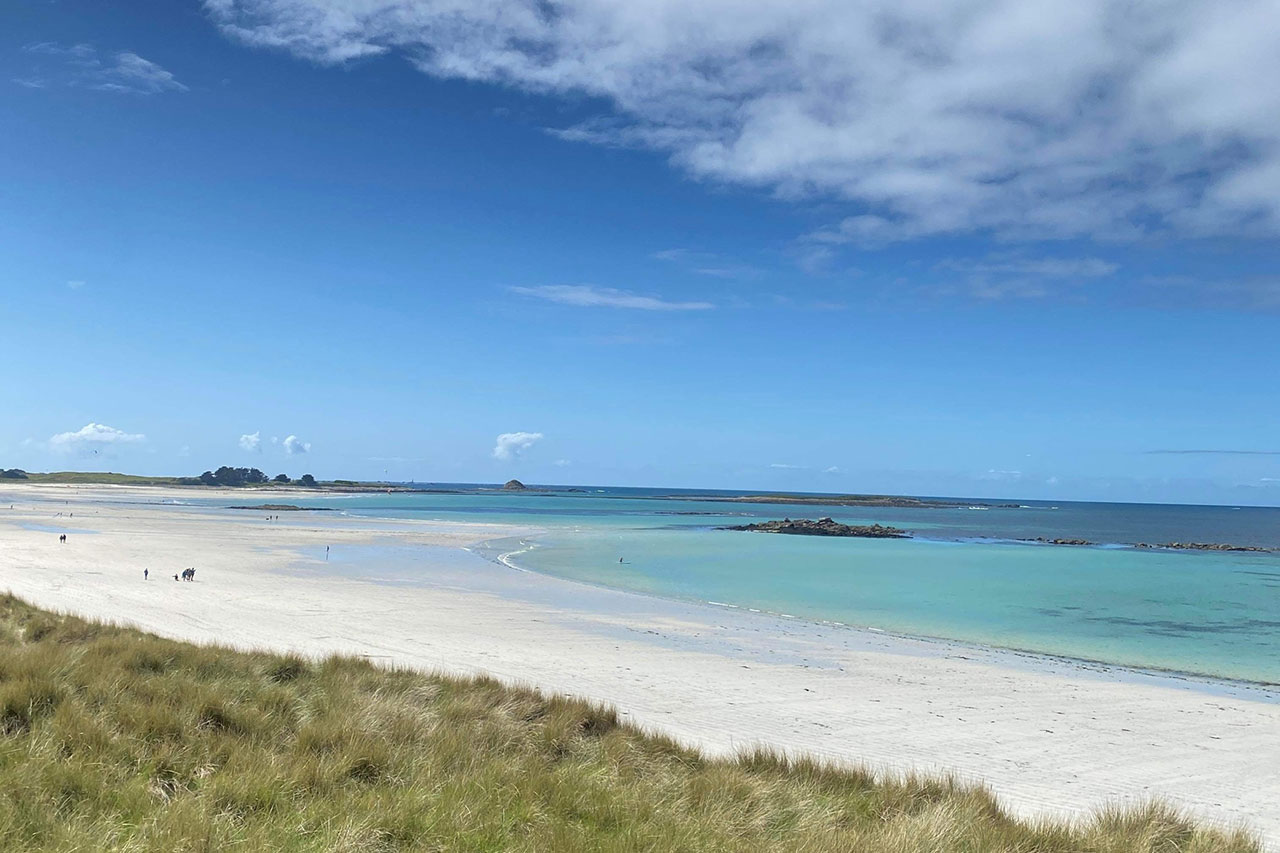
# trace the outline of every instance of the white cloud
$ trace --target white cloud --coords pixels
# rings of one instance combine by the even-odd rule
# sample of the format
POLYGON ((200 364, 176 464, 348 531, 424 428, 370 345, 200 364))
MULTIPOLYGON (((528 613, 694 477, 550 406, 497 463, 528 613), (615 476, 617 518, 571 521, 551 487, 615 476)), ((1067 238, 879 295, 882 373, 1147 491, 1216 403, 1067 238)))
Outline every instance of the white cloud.
POLYGON ((982 259, 947 259, 936 265, 937 269, 980 275, 1008 275, 1074 279, 1106 277, 1115 273, 1119 267, 1115 263, 1096 258, 1027 257, 1008 253, 994 253, 982 259))
POLYGON ((1013 481, 1020 480, 1023 476, 1023 472, 1015 470, 1002 470, 990 469, 984 473, 978 475, 978 480, 1001 481, 1013 481))
POLYGON ((261 452, 261 443, 260 430, 252 434, 242 434, 238 441, 239 447, 248 452, 261 452))
POLYGON ((295 435, 291 434, 283 440, 282 445, 287 455, 295 455, 308 453, 311 449, 311 444, 301 440, 295 435))
MULTIPOLYGON (((188 87, 177 80, 173 74, 156 63, 129 51, 120 51, 101 56, 94 46, 82 43, 70 46, 63 46, 52 41, 26 45, 25 53, 47 58, 43 61, 50 78, 66 86, 81 86, 101 91, 145 95, 188 91, 188 87)), ((29 77, 16 80, 19 84, 34 88, 45 88, 48 84, 46 77, 29 77)))
POLYGON ((131 52, 125 52, 115 54, 113 63, 104 68, 101 73, 102 79, 96 87, 103 90, 142 94, 154 94, 171 91, 187 91, 188 87, 178 81, 173 74, 162 67, 131 52))
POLYGON ((824 469, 823 473, 831 474, 840 473, 841 469, 837 466, 831 466, 824 469))
POLYGON ((585 285, 550 285, 533 287, 510 287, 512 292, 562 304, 583 307, 601 307, 661 311, 707 310, 715 306, 706 302, 673 302, 650 296, 645 296, 611 288, 601 288, 585 285))
POLYGON ((567 467, 572 464, 570 460, 566 459, 557 459, 553 464, 558 467, 567 467))
POLYGON ((101 449, 111 445, 143 442, 146 437, 142 434, 133 434, 105 425, 91 422, 77 431, 59 433, 49 438, 49 445, 51 449, 63 452, 69 452, 101 449))
POLYGON ((987 231, 1014 238, 1093 236, 1124 239, 1150 231, 1196 234, 1280 233, 1280 86, 1276 0, 1078 0, 1069 4, 1047 0, 758 0, 746 6, 732 0, 622 2, 603 0, 205 0, 206 10, 223 31, 247 44, 282 49, 323 64, 394 52, 435 77, 494 83, 537 92, 596 96, 613 105, 610 113, 561 132, 567 138, 657 148, 695 176, 770 189, 785 196, 821 196, 849 201, 848 216, 823 233, 829 242, 878 243, 944 233, 987 231))
POLYGON ((740 279, 758 277, 762 272, 755 267, 715 253, 680 248, 662 250, 652 253, 651 257, 656 260, 676 264, 696 274, 725 279, 740 279))
POLYGON ((534 432, 513 432, 498 435, 492 452, 493 458, 501 460, 509 460, 520 456, 534 444, 544 438, 543 434, 534 432))
POLYGON ((803 466, 791 464, 779 463, 773 463, 768 466, 773 469, 794 470, 806 470, 808 466, 803 466))
POLYGON ((980 300, 1035 299, 1066 293, 1085 282, 1103 279, 1113 275, 1120 268, 1116 263, 1093 257, 1032 257, 1016 252, 989 253, 985 258, 949 258, 934 265, 934 270, 947 274, 945 283, 925 289, 939 295, 961 293, 980 300))

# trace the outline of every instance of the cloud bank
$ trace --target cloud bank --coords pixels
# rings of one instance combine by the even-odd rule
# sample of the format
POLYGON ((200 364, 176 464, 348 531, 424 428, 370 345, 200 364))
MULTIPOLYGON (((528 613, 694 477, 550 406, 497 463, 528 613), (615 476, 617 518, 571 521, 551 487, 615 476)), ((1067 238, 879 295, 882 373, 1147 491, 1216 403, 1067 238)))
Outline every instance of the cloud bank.
POLYGON ((96 451, 113 445, 135 443, 145 441, 145 434, 132 434, 106 425, 91 422, 77 431, 60 433, 51 437, 48 442, 51 449, 62 452, 96 451))
POLYGON ((595 95, 611 106, 596 118, 559 132, 568 139, 656 148, 694 176, 763 188, 788 196, 820 195, 848 201, 848 215, 812 236, 819 244, 875 244, 949 233, 984 231, 1008 238, 1135 237, 1152 231, 1186 235, 1280 234, 1280 86, 1277 0, 1077 0, 1071 3, 1034 0, 759 0, 746 6, 730 0, 472 0, 205 0, 206 11, 223 32, 248 45, 280 49, 328 65, 387 53, 400 56, 431 76, 499 84, 535 92, 595 95))
POLYGON ((241 449, 250 452, 261 452, 261 442, 260 431, 250 434, 242 434, 238 440, 238 444, 241 449))
POLYGON ((600 288, 584 285, 549 285, 534 287, 510 287, 512 292, 561 304, 583 307, 598 307, 658 311, 676 311, 707 310, 714 307, 711 303, 690 301, 682 302, 667 301, 656 297, 645 296, 610 288, 600 288))
POLYGON ((520 456, 537 442, 544 438, 543 433, 527 432, 513 432, 498 435, 492 453, 493 458, 500 460, 509 460, 520 456))

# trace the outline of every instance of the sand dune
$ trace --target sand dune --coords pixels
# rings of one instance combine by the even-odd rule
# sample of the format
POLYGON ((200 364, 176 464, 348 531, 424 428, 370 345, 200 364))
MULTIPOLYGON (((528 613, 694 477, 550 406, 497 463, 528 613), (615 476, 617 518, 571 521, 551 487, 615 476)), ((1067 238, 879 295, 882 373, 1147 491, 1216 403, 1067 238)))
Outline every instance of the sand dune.
MULTIPOLYGON (((356 519, 336 514, 288 513, 269 523, 263 513, 164 505, 159 501, 190 498, 190 492, 149 489, 0 485, 0 586, 38 605, 131 624, 174 638, 322 654, 341 651, 391 663, 458 673, 485 672, 513 682, 612 702, 633 720, 716 752, 762 743, 892 770, 944 771, 988 783, 1008 807, 1022 814, 1075 814, 1097 805, 1162 796, 1210 822, 1248 825, 1280 848, 1280 695, 1272 691, 1181 680, 783 619, 731 609, 669 602, 511 570, 464 550, 468 545, 522 531, 496 525, 356 519), (174 582, 173 574, 196 566, 196 583, 174 582)), ((238 492, 227 503, 252 503, 238 492)))

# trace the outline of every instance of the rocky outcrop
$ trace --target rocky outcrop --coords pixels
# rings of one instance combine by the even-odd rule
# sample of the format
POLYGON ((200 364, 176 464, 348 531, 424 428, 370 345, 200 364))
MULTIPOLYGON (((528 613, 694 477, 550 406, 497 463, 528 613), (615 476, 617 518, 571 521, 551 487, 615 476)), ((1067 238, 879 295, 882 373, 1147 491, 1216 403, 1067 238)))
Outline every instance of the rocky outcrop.
POLYGON ((511 479, 502 486, 503 490, 512 491, 527 491, 529 488, 517 479, 511 479))
POLYGON ((1096 543, 1084 539, 1062 538, 1056 538, 1050 539, 1042 537, 1018 539, 1018 541, 1057 545, 1074 546, 1086 546, 1095 545, 1096 543))
POLYGON ((1216 543, 1175 542, 1160 544, 1137 543, 1136 548, 1210 551, 1251 552, 1269 553, 1273 550, 1269 548, 1216 543))
POLYGON ((720 528, 726 530, 763 532, 797 535, 875 538, 910 538, 911 534, 907 531, 892 527, 875 524, 869 526, 840 524, 828 516, 817 520, 799 519, 794 520, 787 518, 780 521, 768 521, 720 528))

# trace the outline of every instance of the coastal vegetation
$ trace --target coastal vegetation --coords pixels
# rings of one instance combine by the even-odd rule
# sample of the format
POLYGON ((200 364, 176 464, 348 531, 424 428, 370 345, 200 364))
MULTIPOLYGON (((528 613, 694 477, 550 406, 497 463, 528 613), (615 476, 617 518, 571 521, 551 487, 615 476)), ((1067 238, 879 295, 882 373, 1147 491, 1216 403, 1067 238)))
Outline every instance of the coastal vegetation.
POLYGON ((196 477, 144 476, 107 472, 57 472, 39 473, 13 469, 0 470, 0 479, 15 480, 38 484, 158 486, 200 486, 229 488, 285 486, 326 487, 354 491, 384 491, 390 488, 405 488, 382 483, 364 483, 348 480, 337 480, 330 483, 322 483, 309 474, 303 474, 296 482, 283 472, 271 478, 257 468, 222 466, 215 470, 208 470, 196 477))
POLYGON ((36 609, 11 596, 0 596, 0 849, 8 851, 137 850, 409 851, 414 850, 829 850, 906 853, 930 851, 1035 851, 1039 853, 1260 853, 1260 844, 1242 832, 1203 828, 1159 804, 1102 811, 1078 824, 1013 819, 985 790, 950 779, 919 776, 888 778, 758 749, 730 759, 711 758, 621 722, 613 709, 505 686, 488 679, 461 679, 379 668, 364 660, 336 657, 320 660, 192 645, 36 609))
POLYGON ((36 484, 94 484, 148 486, 175 486, 187 484, 199 484, 199 479, 167 476, 147 476, 133 475, 111 472, 78 472, 70 471, 45 473, 21 471, 17 469, 9 469, 18 472, 23 476, 6 478, 36 484))
POLYGON ((204 471, 198 479, 205 485, 216 486, 235 487, 247 485, 258 485, 268 483, 268 476, 257 468, 252 468, 221 466, 215 471, 204 471))

